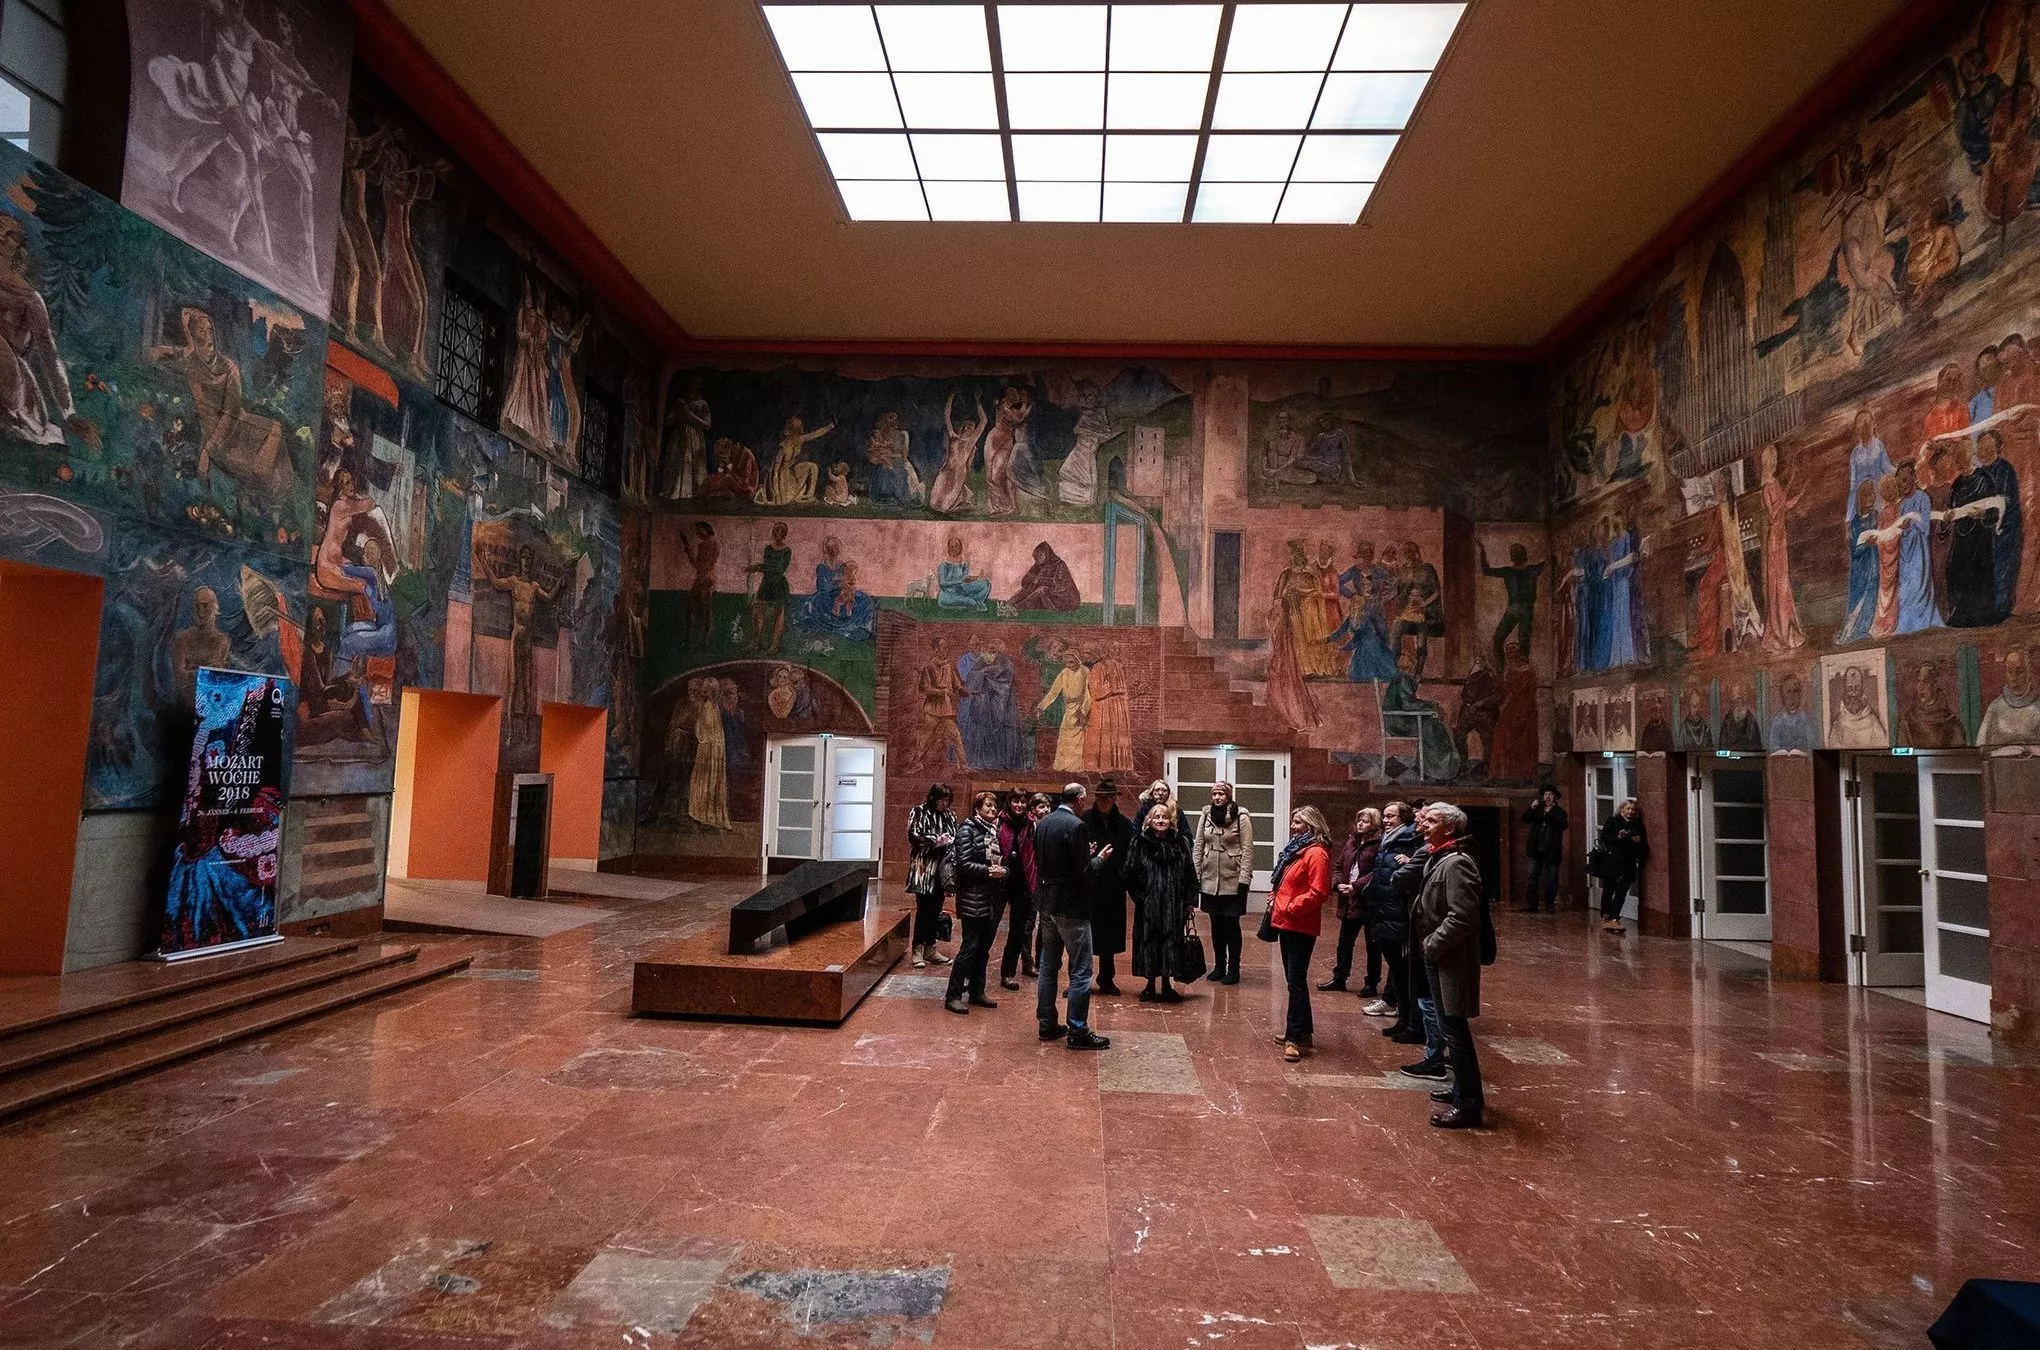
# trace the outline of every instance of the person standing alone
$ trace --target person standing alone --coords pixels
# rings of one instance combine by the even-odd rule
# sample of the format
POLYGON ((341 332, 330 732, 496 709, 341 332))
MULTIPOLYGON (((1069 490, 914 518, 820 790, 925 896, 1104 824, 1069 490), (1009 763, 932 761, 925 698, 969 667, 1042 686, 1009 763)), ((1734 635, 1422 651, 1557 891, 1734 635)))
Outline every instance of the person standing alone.
POLYGON ((1555 913, 1564 857, 1568 814, 1562 806, 1558 789, 1548 785, 1541 790, 1538 800, 1523 815, 1522 819, 1527 828, 1528 888, 1526 911, 1535 912, 1542 906, 1546 911, 1555 913))
POLYGON ((1109 1039, 1092 1033, 1087 1023, 1092 983, 1091 885, 1097 872, 1112 863, 1113 849, 1095 847, 1077 810, 1087 794, 1081 782, 1065 786, 1060 804, 1035 825, 1036 900, 1039 941, 1037 988, 1037 1020, 1040 1039, 1047 1041, 1064 1035, 1071 1050, 1103 1050, 1110 1045, 1109 1039), (1070 968, 1066 1026, 1056 1015, 1057 984, 1066 951, 1070 968))

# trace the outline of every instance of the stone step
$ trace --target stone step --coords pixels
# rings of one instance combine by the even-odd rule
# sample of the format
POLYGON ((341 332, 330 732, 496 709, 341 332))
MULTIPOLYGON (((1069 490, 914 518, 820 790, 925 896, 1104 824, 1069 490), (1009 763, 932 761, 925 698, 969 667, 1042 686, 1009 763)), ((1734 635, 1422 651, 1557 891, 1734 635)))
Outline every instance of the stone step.
POLYGON ((60 1023, 159 1000, 186 996, 195 990, 266 974, 298 964, 348 955, 361 946, 357 940, 291 937, 278 943, 239 952, 172 963, 137 961, 66 975, 0 979, 0 1039, 60 1023))

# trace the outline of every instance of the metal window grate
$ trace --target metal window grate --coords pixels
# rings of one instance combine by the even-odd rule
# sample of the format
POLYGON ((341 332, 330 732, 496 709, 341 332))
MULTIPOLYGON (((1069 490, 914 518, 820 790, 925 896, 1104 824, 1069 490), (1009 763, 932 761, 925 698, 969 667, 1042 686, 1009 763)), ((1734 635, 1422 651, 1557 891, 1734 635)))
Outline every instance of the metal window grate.
POLYGON ((591 382, 587 387, 584 402, 581 449, 583 476, 591 483, 613 494, 621 481, 622 406, 620 398, 591 382))
POLYGON ((436 394, 443 401, 475 421, 492 424, 501 400, 505 324, 500 308, 452 272, 448 272, 443 302, 436 379, 436 394))

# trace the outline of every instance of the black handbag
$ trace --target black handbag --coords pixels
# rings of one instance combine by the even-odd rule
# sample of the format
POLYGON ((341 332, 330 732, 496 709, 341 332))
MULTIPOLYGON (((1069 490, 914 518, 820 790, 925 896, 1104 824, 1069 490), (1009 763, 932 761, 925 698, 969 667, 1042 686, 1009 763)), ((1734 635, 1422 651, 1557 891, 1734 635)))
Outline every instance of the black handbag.
POLYGON ((1194 932, 1185 932, 1176 939, 1171 953, 1172 979, 1179 984, 1189 984, 1203 978, 1209 968, 1201 938, 1194 932))
POLYGON ((1588 876, 1606 880, 1609 857, 1605 850, 1597 846, 1589 850, 1585 864, 1585 871, 1588 876))
POLYGON ((936 936, 938 941, 949 942, 953 940, 954 934, 954 921, 953 916, 949 911, 945 910, 939 914, 936 926, 936 936))
POLYGON ((1272 922, 1272 908, 1264 911, 1255 936, 1262 942, 1273 943, 1277 941, 1277 934, 1272 922))

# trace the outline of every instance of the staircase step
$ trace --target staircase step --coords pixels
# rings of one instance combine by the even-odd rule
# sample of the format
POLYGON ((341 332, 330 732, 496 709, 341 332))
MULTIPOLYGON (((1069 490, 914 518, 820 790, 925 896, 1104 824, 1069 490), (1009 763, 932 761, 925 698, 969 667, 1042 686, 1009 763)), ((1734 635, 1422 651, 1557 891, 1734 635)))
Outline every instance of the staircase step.
POLYGON ((102 1048, 78 1058, 53 1063, 0 1082, 0 1119, 31 1110, 70 1096, 90 1091, 317 1015, 424 982, 469 966, 474 954, 463 947, 408 949, 397 962, 238 1009, 204 1021, 188 1023, 102 1048))
POLYGON ((94 1011, 34 1032, 16 1034, 0 1040, 0 1079, 55 1060, 79 1055, 116 1042, 130 1040, 305 989, 309 989, 414 959, 416 948, 389 946, 362 951, 350 943, 347 950, 316 961, 295 961, 277 969, 187 989, 176 996, 94 1011))
POLYGON ((0 1038, 8 1038, 62 1023, 161 1000, 182 997, 198 989, 218 986, 311 962, 326 960, 356 952, 362 944, 357 939, 295 938, 247 951, 168 964, 143 960, 69 975, 0 980, 0 1038))

